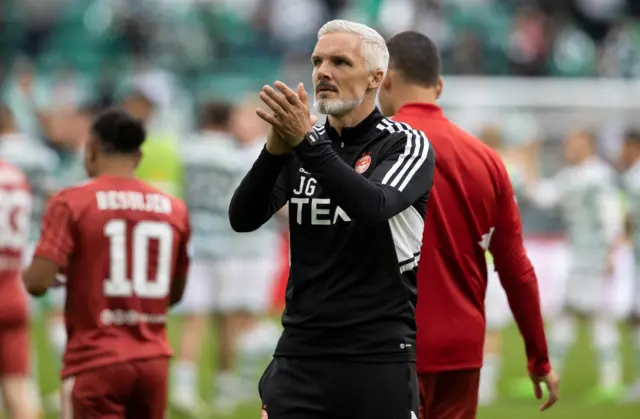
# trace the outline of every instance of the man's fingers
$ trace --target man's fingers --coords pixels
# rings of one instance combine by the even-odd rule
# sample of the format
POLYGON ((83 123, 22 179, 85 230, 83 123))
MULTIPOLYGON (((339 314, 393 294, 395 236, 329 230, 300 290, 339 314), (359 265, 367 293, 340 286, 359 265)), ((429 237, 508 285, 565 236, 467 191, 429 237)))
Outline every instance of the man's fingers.
POLYGON ((542 399, 543 395, 543 392, 540 382, 534 382, 534 394, 537 400, 538 400, 542 399))
POLYGON ((260 99, 273 111, 276 115, 282 112, 284 112, 283 108, 271 98, 271 96, 267 94, 263 91, 262 90, 259 94, 260 99))
POLYGON ((280 81, 275 81, 274 85, 284 96, 289 103, 293 105, 299 105, 301 101, 298 95, 285 84, 280 81))
POLYGON ((280 126, 280 122, 275 116, 268 112, 262 109, 258 108, 257 110, 256 108, 256 114, 262 119, 266 122, 273 126, 275 128, 276 128, 280 126))
MULTIPOLYGON (((289 102, 284 96, 284 95, 273 89, 271 86, 265 85, 262 90, 262 93, 266 94, 272 101, 278 104, 280 108, 285 111, 291 108, 291 104, 289 102)), ((261 99, 263 95, 261 94, 261 99)))
POLYGON ((552 382, 547 381, 546 384, 549 394, 548 401, 540 407, 540 411, 544 411, 550 408, 555 405, 558 400, 559 385, 558 381, 552 382))
POLYGON ((550 392, 548 400, 540 407, 540 411, 544 411, 550 408, 556 403, 558 399, 555 393, 551 392, 550 392))
POLYGON ((304 88, 303 84, 302 82, 298 84, 297 93, 299 98, 301 102, 307 106, 308 106, 308 100, 309 102, 308 94, 304 88))

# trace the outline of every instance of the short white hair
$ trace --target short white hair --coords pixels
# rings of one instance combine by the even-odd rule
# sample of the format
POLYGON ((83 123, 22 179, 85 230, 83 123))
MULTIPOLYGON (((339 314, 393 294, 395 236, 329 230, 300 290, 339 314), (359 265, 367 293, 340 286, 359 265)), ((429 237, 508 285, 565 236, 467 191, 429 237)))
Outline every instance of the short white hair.
POLYGON ((372 71, 381 70, 386 73, 389 61, 389 52, 385 40, 377 31, 363 24, 345 20, 332 20, 323 25, 318 32, 318 39, 327 34, 332 33, 351 33, 359 36, 361 44, 361 53, 366 63, 367 70, 372 71))

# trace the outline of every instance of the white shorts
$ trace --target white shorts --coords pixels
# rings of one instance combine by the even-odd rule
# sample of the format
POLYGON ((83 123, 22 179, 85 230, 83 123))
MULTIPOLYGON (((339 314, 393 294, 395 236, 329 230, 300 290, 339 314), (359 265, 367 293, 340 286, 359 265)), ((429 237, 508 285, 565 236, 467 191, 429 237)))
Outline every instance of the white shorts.
POLYGON ((553 316, 562 310, 565 301, 564 297, 567 283, 567 277, 569 269, 569 251, 566 242, 560 238, 543 237, 539 238, 534 237, 525 239, 525 247, 528 255, 535 270, 538 281, 543 315, 548 318, 553 316))
MULTIPOLYGON (((564 289, 568 267, 568 251, 565 243, 562 239, 544 238, 526 238, 525 243, 525 248, 537 275, 541 297, 542 312, 545 316, 554 314, 562 308, 564 289)), ((491 331, 501 330, 512 321, 512 315, 508 304, 508 300, 497 274, 489 263, 488 270, 488 282, 485 305, 487 328, 491 331)))
POLYGON ((213 312, 219 312, 226 313, 236 311, 245 311, 253 313, 263 313, 268 309, 271 299, 271 294, 277 264, 272 259, 228 259, 230 260, 206 261, 193 261, 190 266, 188 280, 182 301, 175 307, 174 312, 178 314, 209 314, 213 312))
POLYGON ((611 312, 619 319, 623 319, 632 315, 636 315, 640 314, 640 279, 638 275, 633 247, 629 244, 623 244, 618 248, 614 258, 614 275, 612 283, 613 288, 612 293, 612 302, 611 312))
POLYGON ((613 278, 605 275, 595 273, 591 275, 584 274, 580 275, 570 275, 567 280, 567 285, 564 303, 564 308, 588 315, 603 314, 611 314, 611 309, 613 305, 613 278))
POLYGON ((244 311, 257 314, 267 312, 271 303, 271 298, 277 267, 277 260, 270 258, 262 259, 231 259, 219 261, 216 268, 217 278, 216 282, 215 305, 216 311, 223 313, 238 311, 244 311))
POLYGON ((492 266, 488 266, 488 282, 485 302, 485 306, 487 329, 489 331, 499 331, 505 328, 510 322, 512 317, 505 292, 500 282, 498 274, 494 271, 492 266))
POLYGON ((179 304, 175 306, 174 312, 178 314, 210 314, 214 309, 216 289, 216 264, 212 261, 193 260, 190 266, 185 291, 182 299, 179 304))
POLYGON ((613 264, 614 268, 613 275, 608 276, 594 270, 593 274, 570 274, 567 279, 567 283, 565 295, 565 306, 584 314, 600 314, 620 319, 629 315, 633 309, 634 301, 634 284, 633 277, 634 265, 632 249, 627 245, 621 245, 615 252, 613 264))

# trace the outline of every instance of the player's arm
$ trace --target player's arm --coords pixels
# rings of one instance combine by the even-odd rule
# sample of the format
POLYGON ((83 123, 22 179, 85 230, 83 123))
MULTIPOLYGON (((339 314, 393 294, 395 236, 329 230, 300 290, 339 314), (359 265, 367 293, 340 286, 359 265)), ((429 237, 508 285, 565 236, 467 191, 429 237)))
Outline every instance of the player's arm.
POLYGON ((290 154, 284 155, 275 155, 268 152, 265 147, 251 169, 243 179, 233 195, 229 209, 229 216, 231 227, 238 232, 250 232, 256 230, 266 222, 286 204, 289 198, 289 182, 288 163, 292 157, 290 154))
POLYGON ((190 241, 191 235, 191 229, 189 217, 187 214, 186 227, 185 231, 182 236, 178 253, 176 267, 170 291, 170 306, 173 306, 179 303, 182 299, 186 286, 190 262, 192 254, 190 241))
POLYGON ((41 187, 44 193, 45 199, 45 203, 49 201, 60 189, 55 174, 55 170, 60 163, 60 159, 54 151, 46 148, 42 151, 45 155, 44 161, 45 165, 45 175, 41 187))
POLYGON ((497 223, 489 242, 489 249, 494 259, 495 268, 508 298, 510 307, 524 340, 529 369, 530 373, 538 377, 546 376, 551 370, 541 308, 539 291, 537 278, 532 265, 525 251, 522 234, 522 225, 513 190, 504 167, 501 162, 499 168, 501 175, 501 189, 498 196, 497 215, 497 223))
POLYGON ((624 228, 624 211, 619 190, 615 186, 614 181, 607 182, 602 179, 602 184, 598 185, 596 197, 596 207, 597 215, 607 247, 608 255, 608 270, 613 271, 613 259, 616 248, 623 236, 624 228))
POLYGON ((559 174, 549 179, 535 180, 529 180, 525 186, 525 190, 527 197, 536 206, 543 209, 550 209, 561 203, 564 193, 564 188, 566 177, 566 172, 560 172, 559 174))
POLYGON ((324 138, 312 144, 304 140, 294 149, 304 164, 305 169, 321 184, 327 195, 353 219, 373 224, 384 222, 410 206, 420 198, 429 192, 433 184, 435 164, 435 154, 426 137, 421 131, 411 130, 394 134, 389 140, 389 148, 369 178, 364 177, 343 161, 333 149, 330 141, 324 138))
POLYGON ((604 185, 599 188, 596 198, 596 207, 599 221, 602 227, 604 236, 607 243, 611 244, 616 242, 621 235, 624 222, 624 210, 621 200, 620 191, 612 184, 610 185, 604 185))
POLYGON ((66 268, 74 249, 73 230, 73 215, 68 203, 58 194, 57 196, 51 199, 43 216, 40 239, 36 248, 33 259, 23 276, 24 283, 28 292, 35 296, 43 295, 50 288, 60 284, 57 278, 58 273, 66 268))
POLYGON ((559 204, 561 201, 563 193, 562 186, 562 177, 566 175, 562 171, 552 178, 543 179, 540 175, 539 164, 541 148, 542 144, 538 141, 532 141, 520 148, 523 159, 525 175, 521 190, 531 203, 542 209, 550 209, 559 204))

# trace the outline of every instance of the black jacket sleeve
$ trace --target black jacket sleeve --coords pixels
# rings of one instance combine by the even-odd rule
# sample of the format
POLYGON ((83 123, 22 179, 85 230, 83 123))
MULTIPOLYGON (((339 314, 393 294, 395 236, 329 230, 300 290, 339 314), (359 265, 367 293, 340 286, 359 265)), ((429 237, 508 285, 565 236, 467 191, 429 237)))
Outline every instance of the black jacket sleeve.
POLYGON ((286 204, 289 198, 289 176, 287 164, 292 155, 283 156, 270 154, 265 147, 251 169, 243 179, 233 195, 229 209, 229 216, 231 227, 238 232, 250 232, 258 229, 286 204))
POLYGON ((312 145, 305 140, 294 149, 305 169, 315 177, 330 198, 336 202, 352 219, 374 224, 386 221, 410 206, 422 196, 426 196, 432 187, 435 165, 435 155, 423 132, 415 130, 409 130, 405 132, 394 133, 388 139, 389 147, 369 178, 364 177, 343 161, 333 149, 330 141, 324 138, 312 145))

